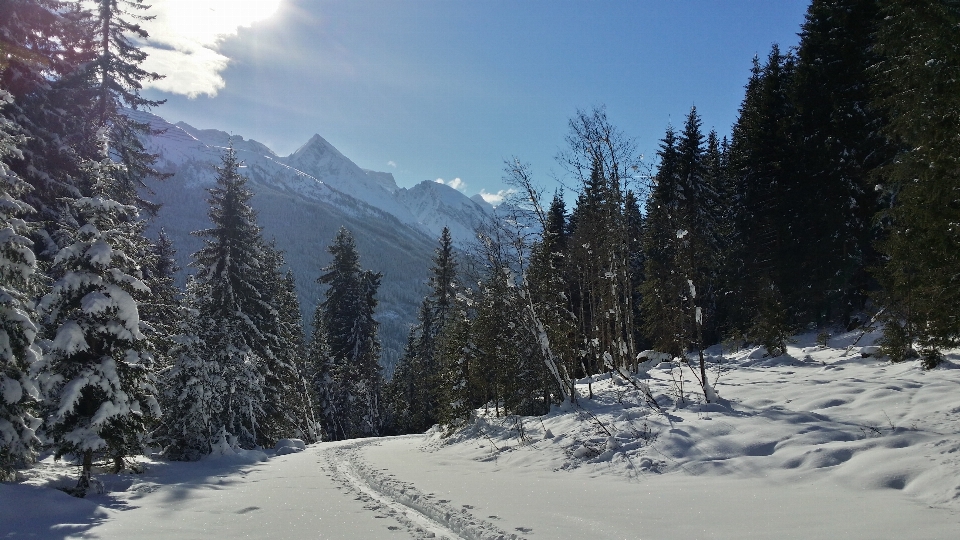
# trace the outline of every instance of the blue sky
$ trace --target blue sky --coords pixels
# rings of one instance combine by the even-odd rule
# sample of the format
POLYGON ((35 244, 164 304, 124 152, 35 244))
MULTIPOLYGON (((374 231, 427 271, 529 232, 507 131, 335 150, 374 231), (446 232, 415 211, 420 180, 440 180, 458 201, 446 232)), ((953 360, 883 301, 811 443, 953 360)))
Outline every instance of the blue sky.
MULTIPOLYGON (((465 194, 502 190, 503 160, 514 155, 531 164, 536 177, 550 189, 552 176, 561 173, 553 158, 562 147, 568 119, 579 109, 605 105, 610 121, 636 141, 639 151, 651 160, 668 123, 679 125, 693 104, 700 111, 705 127, 726 135, 735 119, 754 54, 765 56, 774 42, 784 48, 796 45, 808 0, 470 0, 278 0, 249 0, 233 0, 230 7, 267 5, 269 16, 208 43, 206 51, 220 60, 197 64, 193 69, 219 74, 219 88, 184 90, 207 79, 185 67, 204 55, 194 53, 165 63, 168 91, 148 90, 148 95, 169 100, 153 112, 173 121, 183 120, 197 127, 221 129, 263 142, 283 156, 295 150, 317 132, 363 168, 392 172, 401 186, 411 186, 423 180, 458 179, 465 194)), ((162 11, 169 8, 157 0, 154 7, 162 11)))

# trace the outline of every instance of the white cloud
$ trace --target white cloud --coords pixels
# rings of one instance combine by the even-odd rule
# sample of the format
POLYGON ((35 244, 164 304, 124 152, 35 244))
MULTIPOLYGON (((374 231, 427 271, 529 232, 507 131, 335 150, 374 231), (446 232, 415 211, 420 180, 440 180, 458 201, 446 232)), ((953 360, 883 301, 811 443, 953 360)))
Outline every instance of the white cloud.
POLYGON ((145 85, 164 91, 194 97, 204 94, 214 96, 225 84, 220 74, 227 66, 229 59, 218 52, 218 44, 224 38, 237 33, 238 29, 269 17, 275 13, 282 0, 155 0, 149 13, 157 18, 144 24, 151 36, 143 48, 149 55, 142 65, 144 69, 166 75, 164 79, 145 85))
POLYGON ((500 204, 508 197, 517 191, 513 189, 504 189, 500 190, 495 193, 490 193, 483 189, 481 189, 480 196, 488 203, 494 206, 498 206, 500 204))
POLYGON ((451 180, 446 181, 442 178, 438 178, 434 181, 437 183, 445 184, 457 190, 462 191, 466 188, 466 183, 458 177, 451 180))
POLYGON ((387 162, 387 165, 393 168, 397 168, 397 163, 391 160, 387 162))

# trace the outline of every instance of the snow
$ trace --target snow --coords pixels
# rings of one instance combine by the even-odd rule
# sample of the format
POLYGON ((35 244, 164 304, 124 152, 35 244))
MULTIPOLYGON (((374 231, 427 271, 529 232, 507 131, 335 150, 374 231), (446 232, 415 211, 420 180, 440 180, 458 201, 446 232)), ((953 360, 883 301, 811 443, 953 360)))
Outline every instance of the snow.
POLYGON ((0 396, 7 404, 14 404, 20 401, 23 395, 23 390, 19 381, 10 378, 0 372, 0 396))
MULTIPOLYGON (((769 358, 755 348, 725 354, 720 364, 719 348, 707 349, 709 383, 719 395, 717 403, 706 403, 690 368, 649 353, 647 362, 658 362, 639 382, 654 395, 664 412, 648 407, 639 391, 620 377, 601 374, 592 378, 595 398, 555 407, 544 417, 497 417, 480 409, 477 422, 447 438, 439 428, 422 435, 303 445, 297 440, 281 441, 274 450, 246 451, 231 448, 195 463, 177 463, 142 457, 145 473, 115 475, 97 471, 105 492, 79 500, 40 486, 67 486, 75 482, 75 466, 46 458, 24 473, 25 483, 0 485, 0 537, 198 538, 267 537, 302 538, 724 538, 739 539, 874 538, 925 539, 956 538, 960 523, 960 350, 947 351, 947 364, 928 372, 916 362, 892 364, 879 357, 841 356, 859 333, 832 336, 829 347, 817 346, 815 334, 799 335, 783 357, 769 358)), ((869 347, 878 336, 873 334, 860 341, 869 347)))
POLYGON ((347 211, 352 208, 368 219, 383 219, 379 212, 387 214, 431 238, 437 238, 444 225, 449 227, 456 243, 460 246, 475 239, 474 227, 494 212, 492 207, 477 196, 473 199, 450 187, 427 180, 409 189, 399 189, 391 173, 362 169, 317 133, 290 156, 281 157, 259 142, 213 129, 198 129, 184 123, 171 124, 158 116, 141 111, 127 111, 128 115, 139 121, 148 123, 159 132, 148 140, 148 150, 161 155, 161 159, 171 165, 198 168, 198 176, 211 185, 214 180, 212 165, 219 164, 223 148, 232 143, 238 155, 249 169, 255 169, 261 174, 251 175, 275 189, 296 194, 304 199, 332 204, 347 211))
POLYGON ((51 345, 52 349, 63 351, 64 355, 71 355, 79 351, 86 351, 89 347, 85 339, 83 330, 77 322, 73 321, 66 321, 60 327, 54 340, 51 345))

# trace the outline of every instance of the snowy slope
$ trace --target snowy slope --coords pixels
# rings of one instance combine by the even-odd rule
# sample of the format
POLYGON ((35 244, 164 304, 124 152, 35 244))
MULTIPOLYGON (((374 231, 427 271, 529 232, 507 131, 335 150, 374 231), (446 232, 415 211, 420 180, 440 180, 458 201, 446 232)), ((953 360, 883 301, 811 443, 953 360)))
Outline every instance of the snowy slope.
MULTIPOLYGON (((206 188, 213 186, 223 147, 232 143, 244 164, 243 171, 255 196, 251 201, 267 239, 274 239, 285 253, 288 265, 294 271, 303 319, 309 322, 323 291, 316 279, 330 259, 326 249, 333 240, 340 226, 346 226, 355 236, 363 266, 384 274, 378 296, 380 303, 377 313, 383 350, 381 361, 388 374, 402 353, 410 325, 415 321, 436 239, 414 223, 405 223, 392 214, 336 189, 326 182, 286 164, 264 145, 216 130, 199 130, 182 123, 173 125, 156 116, 139 113, 141 120, 150 121, 154 128, 164 131, 147 142, 149 149, 160 155, 160 168, 174 175, 163 182, 152 182, 147 198, 164 204, 158 216, 151 221, 150 235, 162 226, 173 239, 184 279, 191 255, 201 247, 201 240, 190 233, 209 227, 206 188)), ((371 174, 381 185, 388 181, 381 175, 371 174)), ((379 191, 390 195, 384 187, 376 187, 379 191)))
MULTIPOLYGON (((143 475, 100 475, 107 492, 80 501, 43 486, 74 483, 75 469, 48 459, 28 472, 25 485, 0 485, 0 538, 212 538, 244 536, 260 538, 447 538, 841 539, 954 539, 960 529, 960 350, 950 351, 944 367, 924 372, 915 362, 897 365, 845 351, 857 334, 835 336, 827 349, 815 346, 815 335, 801 335, 785 356, 770 359, 754 348, 725 355, 716 387, 724 401, 705 405, 688 370, 668 361, 651 369, 645 381, 664 412, 649 407, 626 381, 605 374, 579 384, 582 395, 593 385, 594 399, 581 398, 579 407, 557 407, 544 417, 499 417, 481 410, 479 423, 446 439, 437 430, 424 435, 315 444, 291 456, 254 452, 191 463, 148 462, 143 475), (675 382, 685 379, 682 395, 675 382)), ((712 380, 717 376, 719 350, 712 350, 712 380)), ((867 335, 861 344, 870 344, 876 335, 867 335)))
POLYGON ((412 214, 418 223, 435 237, 439 237, 445 226, 449 228, 452 237, 462 245, 474 238, 477 227, 490 218, 492 213, 454 188, 438 182, 425 181, 409 189, 404 188, 397 191, 396 197, 412 214))
POLYGON ((384 213, 431 238, 436 238, 444 226, 449 226, 456 242, 462 245, 473 240, 476 225, 493 214, 489 204, 479 204, 457 190, 427 180, 409 190, 398 188, 392 174, 362 169, 319 135, 315 135, 290 156, 281 157, 261 143, 214 129, 198 129, 185 123, 170 124, 160 117, 139 111, 129 113, 163 131, 148 142, 148 149, 161 156, 161 165, 168 170, 177 170, 182 167, 201 164, 207 174, 195 174, 198 185, 213 182, 214 173, 206 164, 217 164, 222 150, 231 142, 249 170, 248 174, 256 181, 272 188, 312 201, 340 206, 356 217, 379 219, 384 213))

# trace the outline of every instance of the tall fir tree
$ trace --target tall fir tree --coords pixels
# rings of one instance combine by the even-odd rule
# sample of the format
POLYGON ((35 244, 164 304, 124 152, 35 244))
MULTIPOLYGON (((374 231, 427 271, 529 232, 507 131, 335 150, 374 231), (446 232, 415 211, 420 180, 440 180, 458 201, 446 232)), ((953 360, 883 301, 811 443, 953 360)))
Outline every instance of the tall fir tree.
POLYGON ((792 250, 798 229, 796 204, 800 197, 795 170, 795 134, 791 93, 795 70, 795 58, 790 54, 785 55, 774 45, 762 69, 756 57, 738 120, 734 126, 728 168, 738 201, 732 221, 737 229, 738 240, 731 264, 740 270, 729 287, 743 307, 732 322, 733 326, 749 338, 763 344, 771 355, 783 354, 791 327, 785 292, 801 293, 796 287, 799 273, 792 250))
POLYGON ((563 157, 563 163, 580 181, 583 189, 572 217, 570 263, 580 271, 572 296, 576 302, 574 313, 580 324, 583 369, 589 373, 602 372, 607 365, 618 366, 631 365, 635 359, 633 294, 631 289, 628 236, 623 204, 628 180, 634 176, 639 167, 632 142, 610 124, 603 109, 596 109, 589 114, 581 111, 570 123, 570 134, 566 137, 571 149, 563 157))
POLYGON ((676 236, 682 227, 679 221, 681 200, 679 153, 676 132, 669 126, 658 150, 659 168, 654 178, 654 186, 646 202, 646 218, 648 225, 644 233, 643 242, 646 278, 643 283, 641 289, 644 334, 655 349, 677 356, 685 353, 685 340, 682 332, 685 306, 677 300, 684 292, 682 277, 672 265, 679 256, 676 236))
MULTIPOLYGON (((160 416, 155 386, 151 345, 141 330, 138 301, 151 292, 142 280, 142 270, 136 257, 145 247, 137 209, 100 196, 68 200, 70 214, 77 219, 65 230, 71 241, 57 254, 52 270, 55 280, 51 291, 45 295, 40 304, 53 338, 47 349, 44 381, 47 386, 51 413, 47 421, 47 434, 52 438, 57 457, 70 453, 82 457, 82 471, 77 493, 82 495, 89 486, 94 454, 102 454, 114 460, 116 471, 123 468, 123 457, 143 453, 148 420, 160 416)), ((98 175, 98 168, 89 172, 98 175)))
POLYGON ((797 152, 802 158, 796 160, 796 168, 802 180, 802 187, 795 194, 798 199, 794 254, 800 271, 794 288, 802 293, 788 296, 797 313, 797 323, 823 325, 835 322, 847 324, 852 315, 863 308, 867 292, 873 285, 866 270, 878 260, 872 245, 875 235, 873 218, 879 208, 878 192, 874 188, 873 170, 891 156, 882 132, 883 117, 871 103, 872 84, 868 70, 879 61, 873 45, 880 16, 877 0, 814 0, 808 9, 800 37, 793 94, 797 152))
POLYGON ((380 346, 377 334, 378 324, 372 316, 377 305, 376 294, 382 274, 361 270, 353 236, 342 226, 329 250, 334 259, 317 281, 328 286, 322 306, 321 322, 329 356, 329 360, 317 390, 320 401, 335 412, 326 418, 323 427, 326 439, 333 440, 379 435, 382 427, 383 404, 382 399, 383 378, 379 362, 380 346))
POLYGON ((264 357, 270 350, 264 345, 269 338, 265 324, 270 308, 263 297, 266 287, 264 271, 264 245, 254 211, 248 202, 253 195, 246 187, 246 179, 239 172, 239 162, 231 146, 223 156, 215 187, 210 189, 210 217, 213 227, 193 233, 204 239, 204 246, 194 254, 192 266, 197 269, 196 281, 199 318, 197 332, 200 340, 206 348, 208 357, 219 365, 226 387, 226 393, 222 398, 220 425, 243 447, 252 447, 262 442, 262 423, 267 415, 264 391, 264 357))
POLYGON ((227 389, 221 365, 215 357, 211 357, 201 338, 200 314, 196 281, 189 279, 183 305, 178 312, 176 333, 169 338, 172 343, 168 353, 170 366, 162 372, 164 417, 161 426, 153 437, 164 446, 163 453, 172 460, 195 461, 211 453, 224 428, 222 407, 227 389))
POLYGON ((397 419, 399 431, 406 433, 422 432, 438 422, 441 403, 440 382, 444 350, 441 341, 453 312, 459 287, 457 279, 457 268, 451 235, 448 228, 444 226, 439 239, 439 245, 434 256, 428 285, 430 290, 420 307, 417 323, 412 330, 407 348, 388 387, 393 410, 392 415, 397 419))
POLYGON ((960 4, 955 0, 916 1, 904 0, 884 0, 880 2, 882 19, 877 38, 877 50, 884 60, 874 69, 878 86, 876 102, 890 118, 885 133, 898 148, 896 157, 879 170, 883 186, 891 205, 880 215, 887 235, 879 246, 884 258, 876 274, 884 288, 880 299, 888 311, 884 339, 886 352, 897 361, 910 357, 914 344, 919 345, 926 367, 933 367, 942 360, 941 349, 956 343, 960 333, 960 321, 955 308, 960 302, 960 192, 960 61, 960 43, 957 39, 957 28, 960 23, 960 4))
MULTIPOLYGON (((39 394, 31 373, 40 358, 40 350, 34 343, 38 330, 33 300, 38 290, 36 257, 29 239, 30 227, 23 218, 34 210, 22 200, 22 196, 30 187, 6 165, 8 160, 18 158, 25 139, 13 123, 0 116, 0 342, 3 346, 0 350, 0 481, 5 481, 13 477, 16 468, 32 462, 40 441, 35 435, 41 421, 36 417, 39 394)), ((0 88, 0 108, 12 100, 12 96, 0 88)))

